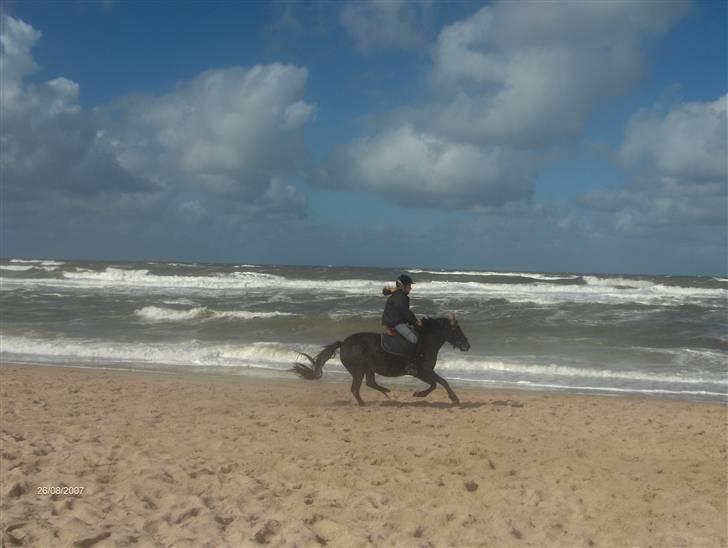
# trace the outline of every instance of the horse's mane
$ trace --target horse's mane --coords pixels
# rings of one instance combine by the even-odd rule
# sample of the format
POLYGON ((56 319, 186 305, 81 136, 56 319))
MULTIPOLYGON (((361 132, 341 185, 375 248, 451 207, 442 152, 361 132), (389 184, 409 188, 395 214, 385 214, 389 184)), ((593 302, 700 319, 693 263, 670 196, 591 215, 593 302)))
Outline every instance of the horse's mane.
POLYGON ((445 317, 440 317, 434 318, 426 316, 421 318, 423 325, 423 330, 432 331, 440 331, 448 328, 450 323, 449 318, 445 317))

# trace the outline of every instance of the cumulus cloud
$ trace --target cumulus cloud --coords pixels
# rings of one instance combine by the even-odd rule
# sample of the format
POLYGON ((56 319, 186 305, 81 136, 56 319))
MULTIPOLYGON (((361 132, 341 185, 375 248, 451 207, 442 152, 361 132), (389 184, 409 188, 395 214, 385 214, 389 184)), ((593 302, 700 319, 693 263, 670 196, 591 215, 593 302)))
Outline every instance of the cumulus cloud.
POLYGON ((641 111, 630 120, 626 138, 620 150, 620 157, 629 164, 633 164, 642 159, 651 162, 658 173, 690 182, 725 180, 728 175, 728 129, 726 121, 728 96, 723 96, 712 102, 680 104, 667 113, 662 113, 657 109, 641 111))
POLYGON ((592 209, 608 213, 615 229, 624 232, 647 232, 666 226, 682 227, 714 225, 725 226, 728 221, 728 138, 726 116, 727 95, 712 101, 700 103, 693 102, 678 104, 666 112, 659 109, 644 110, 635 114, 628 124, 625 139, 619 151, 619 156, 636 170, 635 181, 620 191, 596 190, 582 197, 582 203, 592 209))
POLYGON ((37 66, 31 54, 31 48, 41 38, 41 33, 22 21, 16 19, 0 13, 0 72, 2 76, 0 80, 0 97, 2 97, 2 104, 8 108, 12 107, 19 99, 23 79, 37 70, 37 66))
POLYGON ((315 116, 315 107, 302 99, 307 77, 306 69, 288 65, 273 64, 245 69, 239 67, 207 71, 188 82, 183 82, 171 93, 154 97, 138 97, 125 102, 121 108, 122 125, 108 134, 107 139, 115 145, 120 161, 131 170, 149 173, 168 190, 190 190, 203 191, 242 200, 284 200, 277 206, 299 204, 301 199, 294 197, 293 186, 285 192, 280 192, 281 178, 302 172, 307 160, 307 153, 300 129, 315 116))
POLYGON ((687 11, 688 4, 683 2, 658 3, 633 1, 619 2, 547 2, 526 0, 517 2, 496 2, 481 9, 471 17, 445 27, 438 36, 433 52, 432 80, 438 85, 453 92, 454 99, 438 111, 433 121, 443 133, 456 139, 477 142, 506 141, 524 145, 542 144, 553 138, 577 133, 582 127, 587 116, 600 100, 622 92, 640 76, 642 64, 641 41, 645 35, 664 31, 687 11))
POLYGON ((62 76, 36 85, 27 79, 37 69, 31 50, 42 34, 20 20, 2 14, 0 62, 0 112, 3 124, 1 165, 5 211, 17 222, 18 212, 41 211, 40 207, 105 212, 110 219, 117 213, 139 220, 146 214, 151 218, 175 213, 190 220, 205 220, 206 202, 213 196, 239 204, 225 214, 255 216, 301 214, 305 206, 305 199, 285 178, 302 172, 308 160, 301 128, 315 117, 315 107, 302 99, 308 72, 303 68, 277 64, 209 70, 160 96, 140 95, 120 99, 115 105, 87 111, 79 103, 80 85, 62 76), (176 195, 193 192, 195 198, 175 207, 176 195))
MULTIPOLYGON (((390 117, 379 133, 340 147, 332 156, 319 180, 329 185, 371 190, 394 198, 399 204, 487 211, 532 198, 532 178, 536 170, 539 154, 564 138, 578 136, 586 120, 600 102, 612 95, 622 93, 640 76, 642 63, 641 43, 645 35, 665 31, 689 9, 686 2, 648 3, 636 1, 618 2, 493 2, 466 18, 443 28, 432 49, 431 81, 436 99, 427 105, 411 106, 390 117)), ((363 10, 374 5, 357 3, 363 10)))
POLYGON ((347 2, 340 12, 340 20, 342 24, 355 40, 359 49, 366 51, 378 49, 393 48, 411 49, 425 45, 425 31, 430 15, 432 0, 358 0, 347 2))
POLYGON ((671 179, 649 178, 627 190, 616 191, 595 190, 585 195, 582 199, 583 204, 595 210, 609 213, 614 229, 624 232, 640 232, 647 233, 667 226, 686 227, 690 225, 724 225, 728 220, 725 185, 718 184, 694 186, 689 186, 671 179))
POLYGON ((419 132, 409 125, 384 131, 374 136, 360 139, 336 152, 321 177, 325 183, 367 189, 388 196, 401 204, 422 207, 469 209, 482 204, 494 204, 501 205, 529 194, 531 189, 527 164, 516 162, 510 149, 497 147, 483 148, 444 140, 436 135, 419 132))
POLYGON ((38 84, 29 84, 24 80, 37 69, 30 50, 42 35, 29 25, 6 15, 0 15, 2 22, 0 33, 0 72, 0 115, 3 125, 1 139, 2 155, 0 162, 5 200, 14 201, 35 201, 61 203, 65 199, 74 199, 82 195, 92 197, 153 191, 154 187, 142 178, 134 175, 119 164, 112 151, 97 137, 100 130, 99 121, 92 113, 84 112, 78 104, 79 84, 62 77, 38 84))

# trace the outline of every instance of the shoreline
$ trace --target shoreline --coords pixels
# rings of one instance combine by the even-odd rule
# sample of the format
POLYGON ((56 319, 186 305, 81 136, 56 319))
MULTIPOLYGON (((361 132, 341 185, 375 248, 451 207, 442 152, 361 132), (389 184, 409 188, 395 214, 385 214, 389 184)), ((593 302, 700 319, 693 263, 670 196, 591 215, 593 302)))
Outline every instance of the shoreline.
MULTIPOLYGON (((444 377, 456 391, 490 392, 494 391, 519 393, 567 395, 591 397, 624 398, 632 398, 661 401, 679 401, 691 403, 701 403, 728 406, 728 394, 714 393, 687 396, 685 392, 679 393, 657 389, 650 391, 636 389, 591 387, 574 387, 563 385, 525 385, 513 386, 505 381, 477 380, 444 377)), ((28 361, 11 359, 6 361, 0 358, 0 367, 11 365, 56 368, 66 368, 75 370, 110 371, 172 375, 207 376, 248 379, 275 382, 299 382, 300 378, 288 370, 248 366, 206 366, 204 371, 199 366, 184 365, 156 364, 152 366, 139 366, 117 363, 101 366, 97 363, 76 365, 69 363, 28 361)), ((350 385, 351 378, 347 370, 324 370, 323 382, 350 385)), ((402 387, 426 386, 423 382, 406 376, 393 378, 377 376, 378 381, 402 387)), ((366 392, 366 385, 362 384, 362 393, 366 392)), ((443 391, 442 387, 438 385, 437 391, 443 391)))
POLYGON ((441 387, 423 401, 412 397, 409 383, 391 384, 392 400, 363 387, 364 409, 356 405, 346 383, 203 373, 168 374, 152 371, 2 363, 0 367, 0 450, 0 527, 5 545, 164 546, 658 546, 726 546, 728 542, 726 406, 720 403, 626 396, 608 397, 553 392, 456 387, 463 405, 453 407, 441 387), (39 487, 85 488, 81 496, 38 495, 39 487))

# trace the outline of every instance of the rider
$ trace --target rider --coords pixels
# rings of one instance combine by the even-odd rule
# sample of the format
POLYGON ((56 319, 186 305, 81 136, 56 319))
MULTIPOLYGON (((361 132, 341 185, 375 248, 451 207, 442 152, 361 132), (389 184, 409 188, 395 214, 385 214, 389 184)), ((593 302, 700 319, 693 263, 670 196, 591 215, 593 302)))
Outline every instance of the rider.
POLYGON ((392 335, 394 330, 410 343, 406 359, 405 370, 406 374, 415 376, 419 373, 417 369, 418 347, 418 336, 409 324, 417 324, 418 328, 422 326, 422 322, 416 318, 410 309, 410 303, 409 294, 414 282, 410 276, 403 274, 396 279, 396 290, 386 288, 382 291, 384 295, 389 295, 385 307, 382 318, 382 322, 387 332, 392 335))

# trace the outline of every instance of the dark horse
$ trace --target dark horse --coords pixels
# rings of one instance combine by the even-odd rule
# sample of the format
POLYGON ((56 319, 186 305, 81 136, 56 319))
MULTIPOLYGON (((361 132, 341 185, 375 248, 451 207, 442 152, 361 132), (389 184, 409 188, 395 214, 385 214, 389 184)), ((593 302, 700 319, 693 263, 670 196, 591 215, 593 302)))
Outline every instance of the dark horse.
MULTIPOLYGON (((313 368, 296 362, 292 370, 307 380, 321 379, 324 364, 340 349, 341 362, 354 378, 350 390, 360 405, 365 405, 359 393, 362 381, 366 376, 367 386, 387 395, 390 390, 375 383, 375 374, 391 377, 405 376, 404 357, 384 352, 381 346, 380 334, 371 332, 352 334, 344 340, 329 344, 314 358, 301 352, 311 363, 313 368)), ((434 372, 439 350, 446 341, 463 352, 469 350, 470 344, 453 315, 448 318, 423 318, 420 331, 422 356, 417 377, 430 385, 427 389, 413 393, 417 397, 425 397, 433 391, 438 383, 444 387, 453 403, 458 404, 459 400, 446 381, 434 372)))

